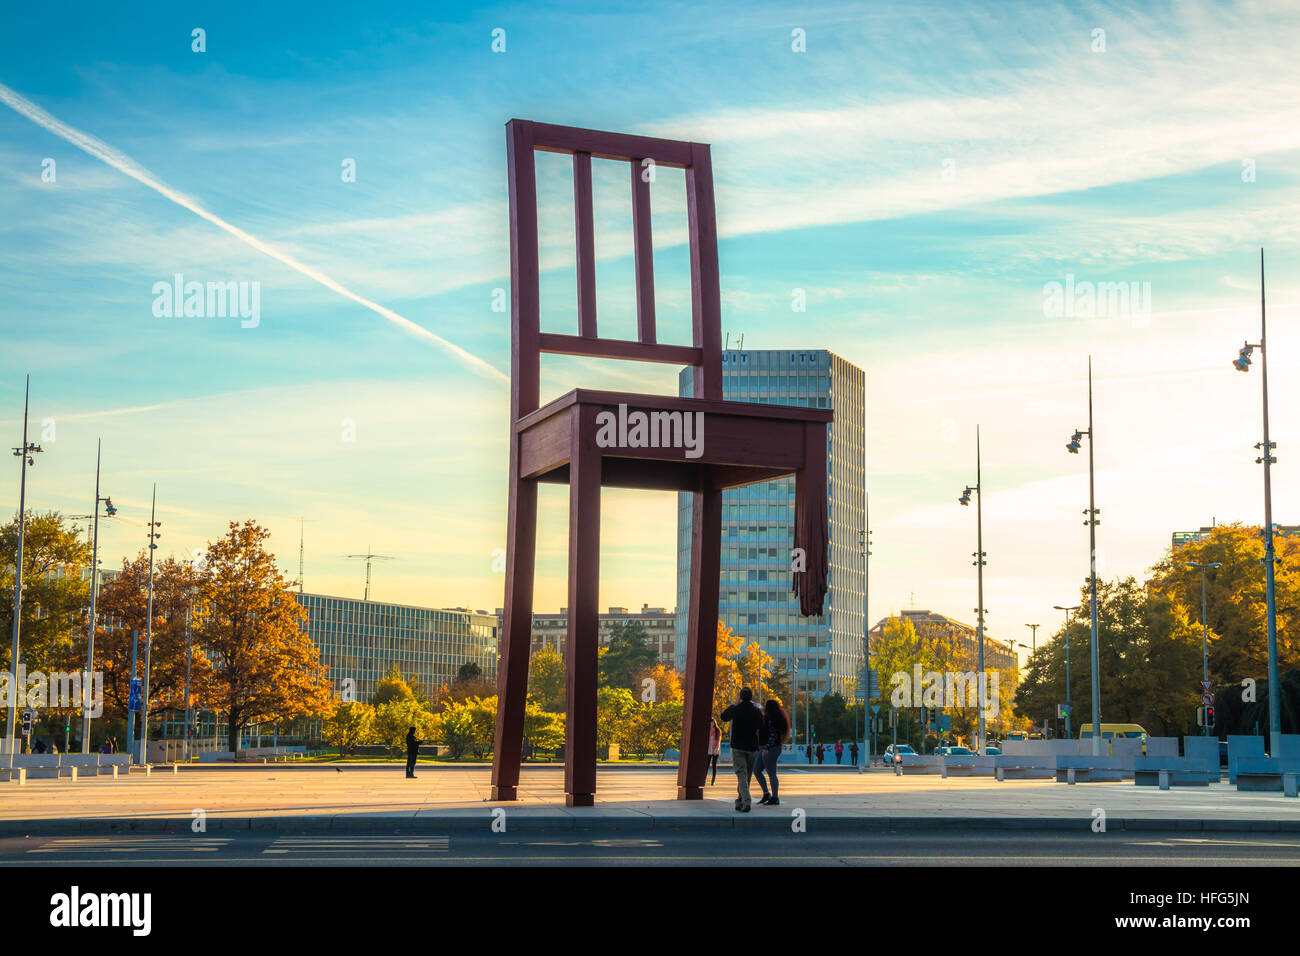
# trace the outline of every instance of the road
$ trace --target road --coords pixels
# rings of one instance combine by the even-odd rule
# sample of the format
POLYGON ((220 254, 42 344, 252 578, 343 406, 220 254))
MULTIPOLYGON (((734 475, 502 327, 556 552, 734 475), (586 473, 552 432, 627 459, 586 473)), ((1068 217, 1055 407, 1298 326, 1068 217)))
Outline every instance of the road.
POLYGON ((774 865, 868 866, 948 865, 1025 866, 1029 865, 1122 866, 1300 865, 1300 834, 1276 833, 1247 834, 1121 833, 856 832, 806 833, 665 830, 652 833, 617 835, 568 831, 550 833, 352 834, 249 832, 0 837, 0 863, 38 866, 211 865, 322 866, 334 865, 415 866, 502 865, 682 866, 727 864, 733 861, 774 865))

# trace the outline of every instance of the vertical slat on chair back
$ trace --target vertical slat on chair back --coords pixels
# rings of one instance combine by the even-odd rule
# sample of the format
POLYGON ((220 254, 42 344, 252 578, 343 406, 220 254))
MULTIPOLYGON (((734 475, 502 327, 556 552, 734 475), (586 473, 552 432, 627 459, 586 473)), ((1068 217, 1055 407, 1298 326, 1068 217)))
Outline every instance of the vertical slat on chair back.
POLYGON ((512 326, 512 412, 516 419, 538 408, 541 353, 560 353, 695 366, 693 395, 698 398, 722 398, 720 300, 716 223, 709 145, 551 125, 515 119, 507 123, 507 137, 511 238, 512 326), (629 162, 631 172, 638 341, 599 338, 597 320, 591 163, 592 157, 629 162), (540 332, 540 287, 535 150, 570 154, 573 158, 578 307, 577 336, 540 332), (691 269, 693 345, 687 346, 660 344, 657 339, 653 268, 653 255, 648 164, 684 169, 686 177, 691 269))

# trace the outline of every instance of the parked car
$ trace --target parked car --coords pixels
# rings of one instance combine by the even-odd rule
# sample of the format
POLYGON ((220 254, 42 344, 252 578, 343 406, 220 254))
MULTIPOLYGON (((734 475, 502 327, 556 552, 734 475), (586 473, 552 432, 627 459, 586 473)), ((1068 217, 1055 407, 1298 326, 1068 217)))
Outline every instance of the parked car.
POLYGON ((901 763, 901 756, 906 755, 916 755, 915 751, 910 745, 904 744, 896 745, 892 744, 886 747, 884 754, 884 760, 886 764, 901 763))
POLYGON ((973 751, 966 747, 962 746, 948 746, 939 748, 940 755, 951 756, 968 756, 973 755, 973 751))
POLYGON ((997 756, 1001 755, 1001 751, 999 747, 993 746, 986 746, 984 753, 987 756, 997 756))

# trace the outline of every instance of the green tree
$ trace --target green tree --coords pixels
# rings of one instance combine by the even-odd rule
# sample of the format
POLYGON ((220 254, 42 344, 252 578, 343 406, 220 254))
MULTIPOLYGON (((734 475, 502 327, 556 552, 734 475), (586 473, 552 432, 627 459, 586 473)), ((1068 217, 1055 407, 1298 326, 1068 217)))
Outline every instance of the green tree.
POLYGON ((413 698, 394 698, 375 707, 373 735, 376 740, 386 746, 397 756, 406 752, 406 734, 413 725, 418 739, 438 739, 439 718, 430 713, 413 698))
POLYGON ((540 649, 531 656, 529 664, 529 694, 545 711, 556 712, 564 712, 566 708, 566 686, 567 678, 564 661, 555 649, 548 646, 540 649))
POLYGON ((616 741, 621 731, 638 710, 637 700, 627 688, 601 687, 597 691, 597 744, 599 748, 606 748, 616 741))
POLYGON ((565 737, 565 718, 563 714, 545 711, 536 702, 530 701, 526 704, 524 720, 523 735, 535 751, 552 751, 563 745, 565 737))
POLYGON ((416 700, 416 695, 409 682, 402 677, 395 663, 386 674, 375 685, 370 702, 372 706, 377 707, 395 700, 405 700, 412 701, 416 700))
POLYGON ((471 661, 467 661, 458 668, 456 680, 457 683, 463 683, 475 681, 480 681, 482 678, 482 671, 479 665, 475 662, 471 661))
MULTIPOLYGON (((83 649, 89 594, 88 582, 80 576, 90 566, 90 546, 60 513, 36 514, 28 511, 24 536, 23 559, 24 574, 20 658, 29 671, 60 669, 69 655, 76 636, 80 636, 83 649)), ((18 538, 18 522, 16 517, 0 530, 0 628, 5 636, 0 642, 0 669, 12 671, 10 640, 13 630, 13 611, 18 538)))
POLYGON ((453 760, 457 760, 471 749, 475 741, 475 725, 471 706, 465 701, 446 701, 439 715, 438 730, 440 743, 447 748, 447 753, 453 760))
POLYGON ((375 723, 375 708, 367 704, 356 702, 346 703, 340 702, 335 705, 334 712, 323 722, 322 730, 325 741, 339 748, 340 758, 355 753, 358 746, 369 742, 373 735, 375 723))
POLYGON ((635 691, 634 681, 637 674, 657 662, 657 653, 650 644, 647 632, 640 621, 625 625, 616 623, 611 629, 609 642, 599 656, 599 682, 600 686, 624 687, 635 691))

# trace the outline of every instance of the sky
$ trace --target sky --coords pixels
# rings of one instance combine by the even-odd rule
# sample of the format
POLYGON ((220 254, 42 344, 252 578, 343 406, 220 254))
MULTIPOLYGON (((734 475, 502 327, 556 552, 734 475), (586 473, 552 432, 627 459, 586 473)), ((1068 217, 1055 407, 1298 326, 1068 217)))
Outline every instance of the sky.
MULTIPOLYGON (((1288 372, 1300 356, 1300 9, 1286 3, 719 4, 458 4, 373 2, 359 7, 249 4, 11 6, 0 39, 0 430, 20 443, 25 375, 31 374, 31 437, 45 448, 28 475, 28 508, 90 513, 97 440, 103 443, 101 486, 120 511, 99 528, 105 568, 141 551, 155 482, 163 553, 187 557, 246 517, 265 525, 285 574, 296 578, 301 530, 307 590, 361 597, 367 550, 395 559, 374 563, 372 598, 424 606, 494 608, 503 604, 510 346, 505 124, 511 117, 711 143, 716 184, 724 333, 751 348, 827 348, 865 369, 872 620, 908 606, 974 619, 975 514, 955 501, 975 476, 975 428, 981 433, 988 633, 1019 642, 1060 629, 1055 604, 1074 604, 1088 571, 1087 456, 1065 453, 1071 432, 1087 426, 1088 356, 1094 372, 1099 574, 1140 576, 1166 552, 1171 532, 1231 521, 1262 523, 1260 376, 1231 370, 1238 347, 1259 340, 1259 252, 1266 248, 1275 521, 1300 524, 1290 448, 1300 447, 1299 384, 1288 372), (168 315, 154 288, 177 277, 257 289, 257 318, 168 315), (1120 282, 1133 298, 1054 309, 1053 283, 1076 292, 1120 282)), ((675 496, 606 490, 602 505, 601 606, 675 605, 675 496)), ((630 200, 625 167, 594 161, 598 306, 602 334, 635 338, 630 200)), ((572 190, 567 157, 538 154, 544 330, 576 329, 572 190)), ((690 305, 683 174, 660 168, 652 192, 660 340, 687 343, 690 305)), ((546 356, 543 401, 577 386, 674 393, 676 368, 546 356)), ((536 610, 566 605, 567 490, 542 487, 536 610)), ((17 459, 0 474, 0 502, 17 512, 17 459)))

